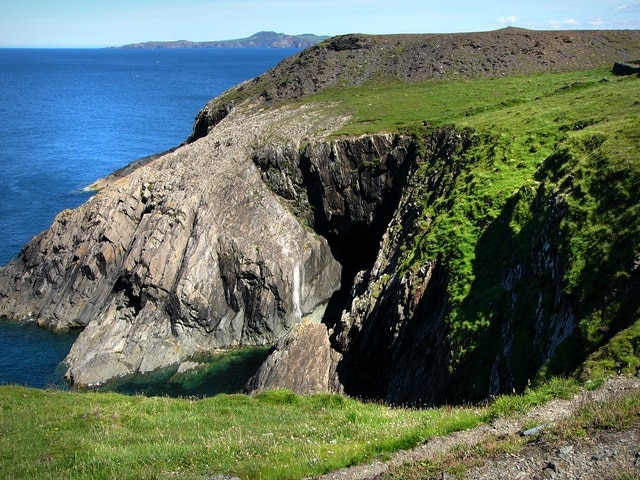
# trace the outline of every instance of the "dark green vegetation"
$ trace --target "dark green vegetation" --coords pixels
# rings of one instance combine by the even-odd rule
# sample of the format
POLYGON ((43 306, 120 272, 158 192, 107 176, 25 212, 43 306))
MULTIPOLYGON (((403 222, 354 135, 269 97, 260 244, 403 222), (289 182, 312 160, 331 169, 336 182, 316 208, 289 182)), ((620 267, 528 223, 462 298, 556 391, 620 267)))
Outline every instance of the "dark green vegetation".
POLYGON ((110 381, 97 389, 101 391, 108 391, 129 394, 140 394, 150 396, 157 395, 162 396, 199 398, 223 393, 230 394, 242 392, 247 382, 266 358, 268 353, 268 347, 249 347, 230 350, 213 356, 207 356, 193 359, 193 369, 178 373, 178 365, 143 374, 135 374, 110 381))
MULTIPOLYGON (((464 138, 462 146, 447 159, 419 163, 412 197, 419 206, 416 221, 404 234, 399 272, 414 270, 431 261, 441 261, 448 270, 450 307, 447 317, 451 349, 450 370, 462 369, 481 391, 486 391, 486 366, 499 355, 497 340, 503 327, 513 318, 514 344, 514 384, 518 389, 548 374, 571 374, 594 351, 583 374, 633 373, 640 364, 638 329, 640 310, 640 170, 638 155, 640 144, 640 82, 637 77, 614 77, 606 70, 588 71, 485 79, 368 86, 322 93, 315 98, 320 102, 338 102, 334 108, 353 115, 353 121, 340 132, 349 135, 401 129, 419 140, 448 124, 464 138), (540 323, 557 322, 564 309, 572 309, 579 327, 558 346, 556 355, 540 366, 539 353, 530 345, 540 323)), ((538 343, 551 346, 558 341, 550 337, 538 343)))
POLYGON ((497 416, 507 415, 541 403, 555 396, 571 393, 576 387, 568 382, 555 382, 548 387, 499 401, 489 408, 447 408, 421 410, 397 409, 378 404, 367 404, 335 395, 298 396, 287 391, 277 390, 251 397, 243 395, 222 395, 198 401, 182 399, 135 397, 111 393, 82 393, 34 390, 17 387, 0 387, 0 478, 131 479, 199 479, 219 474, 233 474, 243 478, 278 479, 297 479, 320 474, 418 444, 433 436, 470 428, 497 416))

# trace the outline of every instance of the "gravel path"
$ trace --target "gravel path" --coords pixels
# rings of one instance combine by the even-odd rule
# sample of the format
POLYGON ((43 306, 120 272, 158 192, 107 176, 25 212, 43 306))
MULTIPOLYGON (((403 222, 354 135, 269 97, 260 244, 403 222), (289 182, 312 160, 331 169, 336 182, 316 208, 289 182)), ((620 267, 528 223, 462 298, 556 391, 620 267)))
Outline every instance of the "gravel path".
POLYGON ((640 428, 633 429, 617 432, 604 432, 583 438, 551 445, 529 445, 516 455, 503 454, 498 458, 489 460, 481 467, 471 469, 464 478, 471 480, 508 479, 570 479, 595 480, 615 478, 640 478, 640 428))
MULTIPOLYGON (((484 480, 501 478, 516 479, 580 479, 584 480, 612 478, 613 474, 628 473, 628 478, 640 478, 640 428, 619 432, 604 432, 559 445, 537 444, 528 445, 516 454, 504 454, 497 458, 488 460, 482 467, 474 468, 467 473, 465 479, 484 480)), ((491 423, 443 437, 436 437, 414 449, 395 453, 389 461, 378 461, 339 470, 317 478, 321 480, 372 480, 381 478, 386 471, 393 467, 432 458, 459 445, 472 446, 491 436, 504 436, 521 434, 524 424, 550 425, 568 417, 582 405, 589 402, 609 400, 623 396, 640 388, 640 378, 615 377, 610 379, 600 388, 593 391, 582 391, 569 400, 555 400, 534 409, 526 414, 516 418, 499 419, 491 423)), ((442 479, 448 479, 447 475, 443 474, 442 479)))

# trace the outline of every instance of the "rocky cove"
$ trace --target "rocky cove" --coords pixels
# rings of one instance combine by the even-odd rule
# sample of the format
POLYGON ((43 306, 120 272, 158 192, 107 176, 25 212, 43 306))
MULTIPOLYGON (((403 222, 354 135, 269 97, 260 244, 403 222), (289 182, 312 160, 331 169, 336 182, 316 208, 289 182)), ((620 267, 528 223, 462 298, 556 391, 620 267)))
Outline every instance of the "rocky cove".
POLYGON ((567 158, 553 153, 532 174, 534 180, 506 196, 482 199, 499 213, 484 223, 475 246, 475 275, 466 277, 455 267, 456 251, 429 243, 444 204, 451 208, 456 190, 473 171, 477 153, 497 142, 464 127, 426 125, 417 132, 384 132, 353 136, 335 135, 351 118, 319 103, 298 101, 308 95, 339 85, 358 84, 377 75, 402 72, 405 82, 452 74, 434 64, 456 69, 456 75, 491 75, 544 70, 558 57, 566 68, 601 66, 627 54, 628 42, 639 42, 635 31, 623 43, 595 33, 565 34, 508 30, 472 36, 348 36, 331 39, 288 60, 261 77, 241 85, 207 105, 197 117, 193 134, 183 145, 100 181, 98 193, 76 210, 60 212, 50 228, 28 244, 11 264, 0 270, 0 314, 11 318, 36 319, 41 326, 54 329, 83 328, 66 359, 67 377, 74 385, 96 385, 136 372, 144 373, 185 362, 199 355, 242 346, 275 346, 247 387, 248 392, 285 387, 301 393, 336 392, 393 403, 422 405, 477 400, 506 391, 521 390, 543 367, 568 374, 596 348, 637 319, 638 253, 632 243, 619 261, 627 273, 623 283, 614 271, 592 307, 609 313, 608 329, 597 345, 575 357, 570 357, 585 310, 584 301, 560 281, 570 269, 564 252, 565 220, 573 211, 566 199, 572 185, 565 183, 567 158), (497 61, 495 44, 518 49, 497 61), (452 295, 463 283, 464 298, 452 295), (475 56, 457 55, 466 48, 475 56), (538 53, 546 48, 556 56, 538 53))

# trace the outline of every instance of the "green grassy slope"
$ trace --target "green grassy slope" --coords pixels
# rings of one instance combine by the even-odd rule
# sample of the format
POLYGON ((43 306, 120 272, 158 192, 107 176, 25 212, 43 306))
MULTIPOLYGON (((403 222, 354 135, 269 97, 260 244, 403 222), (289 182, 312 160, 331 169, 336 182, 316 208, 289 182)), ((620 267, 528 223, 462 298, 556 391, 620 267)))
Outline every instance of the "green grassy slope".
POLYGON ((0 429, 0 478, 198 478, 208 475, 232 473, 243 478, 300 478, 361 461, 379 453, 408 447, 429 436, 475 425, 487 418, 470 410, 463 411, 433 410, 420 412, 390 409, 380 405, 367 405, 336 396, 299 397, 285 391, 274 391, 254 397, 222 395, 199 401, 160 398, 130 397, 114 394, 85 394, 30 390, 16 387, 2 387, 0 391, 2 423, 0 429))
POLYGON ((575 385, 565 382, 556 382, 548 387, 529 392, 526 396, 501 399, 491 407, 451 408, 420 410, 390 408, 380 404, 367 404, 335 395, 298 396, 286 391, 273 391, 253 397, 242 395, 221 395, 198 401, 155 397, 151 398, 104 393, 79 393, 37 390, 11 386, 0 387, 0 479, 16 479, 62 478, 67 479, 199 479, 231 474, 244 479, 298 479, 320 474, 377 457, 386 453, 415 446, 432 436, 470 428, 497 416, 507 415, 538 404, 558 395, 565 396, 575 391, 575 385))
MULTIPOLYGON (((553 302, 557 284, 568 299, 578 306, 579 330, 561 347, 557 358, 548 365, 551 371, 566 373, 580 364, 588 354, 606 345, 613 334, 634 325, 640 318, 638 271, 640 253, 640 165, 637 155, 640 147, 640 80, 636 77, 614 77, 606 70, 588 71, 414 84, 370 85, 353 89, 328 91, 316 97, 316 101, 338 102, 342 113, 353 114, 353 121, 340 132, 349 135, 400 129, 421 137, 428 131, 448 123, 469 130, 473 145, 444 165, 421 164, 416 175, 426 181, 438 169, 449 169, 451 181, 439 196, 425 190, 422 196, 422 224, 403 245, 401 269, 417 268, 436 257, 444 260, 451 275, 448 290, 452 305, 449 321, 454 363, 466 358, 483 361, 468 351, 482 349, 477 343, 494 337, 492 328, 501 312, 516 308, 515 317, 523 320, 523 328, 531 329, 524 321, 535 313, 540 301, 553 302), (531 296, 514 302, 500 285, 505 265, 530 262, 534 248, 558 250, 560 262, 547 268, 546 276, 520 279, 531 296), (551 220, 560 222, 552 246, 534 245, 546 239, 551 220), (563 278, 550 278, 559 272, 563 278)), ((637 336, 632 328, 590 361, 591 368, 632 371, 640 365, 637 336)), ((520 386, 536 375, 527 356, 522 354, 517 373, 520 386)), ((522 331, 523 343, 531 331, 522 331)))

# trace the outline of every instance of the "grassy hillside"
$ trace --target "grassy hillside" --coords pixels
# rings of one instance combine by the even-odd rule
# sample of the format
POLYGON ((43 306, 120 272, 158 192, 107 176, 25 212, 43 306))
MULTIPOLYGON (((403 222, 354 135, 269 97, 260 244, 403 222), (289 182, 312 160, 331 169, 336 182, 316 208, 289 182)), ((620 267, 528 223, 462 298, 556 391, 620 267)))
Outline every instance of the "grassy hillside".
POLYGON ((537 375, 572 373, 588 355, 602 348, 580 373, 633 372, 640 365, 636 322, 640 319, 639 281, 640 247, 640 166, 637 153, 640 147, 640 80, 636 77, 616 77, 605 69, 563 73, 521 75, 490 79, 435 81, 416 83, 373 84, 350 89, 326 91, 314 99, 329 104, 340 113, 352 115, 352 122, 339 133, 346 135, 401 130, 421 138, 434 129, 449 124, 467 133, 471 146, 441 164, 421 163, 416 174, 414 199, 421 204, 420 225, 406 234, 399 270, 413 270, 436 258, 444 260, 450 276, 448 288, 451 304, 448 321, 452 351, 451 370, 458 365, 470 372, 477 368, 475 381, 482 384, 488 381, 482 366, 494 360, 500 319, 509 312, 518 322, 513 349, 521 354, 516 358, 515 384, 522 388, 537 375), (539 352, 529 351, 536 311, 557 301, 559 293, 575 306, 580 326, 541 371, 532 370, 539 352), (558 261, 543 268, 543 275, 520 279, 522 294, 516 300, 506 292, 518 289, 504 284, 510 268, 533 262, 537 251, 557 251, 558 261), (445 169, 450 180, 436 192, 430 190, 429 179, 445 169))
POLYGON ((156 397, 152 398, 103 393, 77 393, 35 390, 18 387, 0 387, 0 478, 15 479, 63 478, 68 479, 200 479, 230 473, 244 479, 298 479, 320 474, 418 444, 433 436, 470 428, 497 416, 503 416, 538 404, 558 395, 567 396, 576 386, 566 382, 557 382, 525 396, 500 399, 492 407, 418 410, 390 408, 380 404, 366 404, 334 395, 297 396, 287 391, 273 391, 253 397, 242 395, 221 395, 198 401, 156 397))

